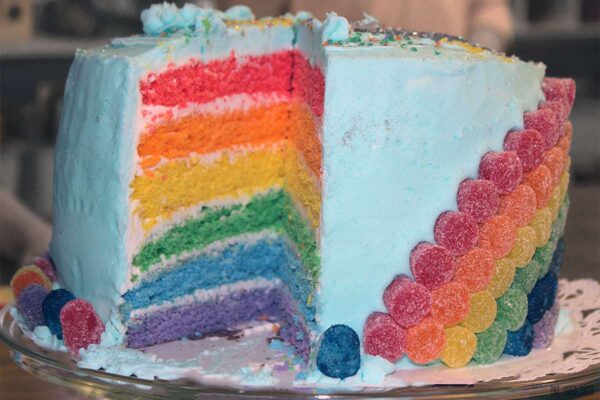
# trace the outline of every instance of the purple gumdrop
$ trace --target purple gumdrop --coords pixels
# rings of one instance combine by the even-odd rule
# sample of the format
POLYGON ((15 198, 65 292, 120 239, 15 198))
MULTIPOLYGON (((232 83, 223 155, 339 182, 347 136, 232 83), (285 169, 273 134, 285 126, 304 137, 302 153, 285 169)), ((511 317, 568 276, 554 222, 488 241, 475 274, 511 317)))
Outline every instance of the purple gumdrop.
POLYGON ((29 329, 34 329, 36 326, 45 325, 45 319, 42 310, 42 304, 49 292, 44 286, 36 284, 32 284, 21 290, 17 297, 17 306, 24 318, 26 325, 29 329))
POLYGON ((550 346, 553 340, 556 324, 558 318, 559 312, 558 307, 553 307, 553 308, 545 312, 543 317, 538 322, 533 325, 534 334, 533 345, 534 348, 546 348, 550 346))

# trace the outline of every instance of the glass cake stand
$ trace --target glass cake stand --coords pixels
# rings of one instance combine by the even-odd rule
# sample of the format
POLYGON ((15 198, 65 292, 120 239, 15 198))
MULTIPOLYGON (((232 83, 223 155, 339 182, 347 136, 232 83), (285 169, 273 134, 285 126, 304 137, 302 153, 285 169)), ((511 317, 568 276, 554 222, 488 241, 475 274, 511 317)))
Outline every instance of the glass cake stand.
POLYGON ((9 305, 0 310, 0 339, 9 349, 13 359, 19 367, 46 381, 64 386, 91 398, 127 399, 136 398, 167 399, 200 398, 222 399, 231 398, 316 398, 320 399, 333 398, 365 397, 374 398, 395 398, 400 397, 445 399, 456 398, 520 398, 566 394, 570 397, 591 394, 600 389, 600 364, 595 364, 580 372, 569 374, 556 374, 529 381, 516 381, 512 379, 503 379, 470 385, 437 385, 413 386, 389 389, 370 388, 369 392, 341 392, 305 389, 276 390, 260 389, 240 390, 240 388, 208 386, 200 384, 192 380, 147 380, 134 377, 126 377, 101 371, 79 368, 74 360, 66 353, 47 350, 38 346, 24 334, 9 312, 13 305, 9 305))

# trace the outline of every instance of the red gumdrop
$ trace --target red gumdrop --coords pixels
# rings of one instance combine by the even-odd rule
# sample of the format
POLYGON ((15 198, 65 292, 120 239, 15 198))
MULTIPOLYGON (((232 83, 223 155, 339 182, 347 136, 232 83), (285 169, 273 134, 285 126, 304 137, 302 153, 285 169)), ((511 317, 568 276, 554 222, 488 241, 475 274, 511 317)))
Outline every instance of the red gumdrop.
POLYGON ((407 336, 407 349, 406 354, 412 361, 421 364, 425 364, 435 360, 439 357, 444 347, 446 338, 444 327, 441 323, 430 317, 428 317, 416 325, 408 329, 407 336))
POLYGON ((374 312, 368 318, 365 324, 363 335, 363 345, 365 353, 375 356, 380 356, 391 362, 395 362, 403 356, 407 347, 407 333, 405 329, 398 325, 390 315, 379 312, 374 312))
POLYGON ((86 349, 91 344, 98 344, 101 340, 101 335, 104 330, 104 324, 98 316, 90 303, 82 299, 76 299, 67 303, 60 311, 60 321, 65 345, 73 355, 78 355, 79 349, 86 349))
POLYGON ((457 195, 458 210, 462 212, 470 215, 479 223, 484 222, 496 213, 500 202, 498 191, 495 184, 490 181, 481 179, 467 179, 460 183, 457 195))
POLYGON ((479 167, 479 177, 493 182, 496 186, 499 194, 505 194, 511 192, 520 182, 522 178, 523 172, 522 164, 517 154, 511 151, 503 152, 489 152, 482 157, 479 167))
POLYGON ((543 164, 548 167, 552 174, 552 186, 556 186, 559 182, 566 165, 566 158, 563 149, 555 147, 545 152, 543 159, 543 164))
POLYGON ((384 291, 383 300, 387 309, 390 314, 399 325, 406 328, 414 325, 421 321, 425 316, 429 314, 431 307, 431 293, 426 287, 413 281, 412 279, 405 275, 400 275, 393 280, 384 291))
POLYGON ((52 260, 48 257, 35 257, 32 263, 42 270, 47 276, 51 282, 55 282, 57 278, 54 265, 53 266, 52 260))
POLYGON ((516 226, 511 218, 501 215, 497 215, 479 226, 479 236, 478 247, 489 250, 492 255, 495 259, 499 259, 508 255, 512 249, 513 246, 516 239, 516 226))
POLYGON ((416 281, 429 289, 435 289, 440 287, 451 280, 455 271, 455 258, 449 250, 441 246, 425 242, 421 242, 411 251, 410 260, 411 270, 416 281))
POLYGON ((448 211, 443 213, 437 218, 434 229, 434 236, 437 243, 449 250, 456 256, 462 255, 474 247, 477 242, 478 236, 478 228, 477 221, 467 213, 452 211, 448 211))
POLYGON ((500 202, 500 206, 498 212, 499 215, 504 215, 512 219, 519 228, 527 225, 533 220, 537 207, 537 203, 535 191, 530 187, 526 185, 519 185, 514 191, 501 197, 500 202))
POLYGON ((532 112, 528 112, 524 114, 524 124, 526 129, 531 129, 539 131, 545 142, 545 149, 550 149, 555 145, 561 133, 561 127, 559 124, 558 118, 552 109, 545 108, 547 109, 539 109, 532 112))
POLYGON ((542 89, 547 101, 559 101, 564 103, 567 108, 569 114, 574 102, 576 91, 576 85, 574 79, 564 78, 550 78, 552 77, 543 79, 542 89))
POLYGON ((456 271, 453 280, 465 286, 470 292, 477 292, 483 290, 487 287, 493 275, 495 266, 494 258, 489 250, 479 248, 475 248, 458 258, 456 264, 456 271))
POLYGON ((568 109, 566 104, 560 101, 548 101, 539 105, 539 109, 548 109, 552 110, 555 114, 558 120, 559 126, 559 131, 567 119, 569 114, 568 113, 568 109))
POLYGON ((523 171, 527 172, 532 170, 538 166, 542 161, 543 155, 545 148, 545 142, 543 137, 538 131, 532 130, 524 130, 522 131, 518 131, 510 132, 506 135, 504 143, 504 149, 508 151, 514 151, 520 159, 523 167, 523 171))
POLYGON ((538 209, 544 208, 551 199, 553 186, 553 178, 552 173, 548 167, 542 164, 532 171, 526 174, 523 178, 523 183, 531 187, 534 191, 536 195, 536 205, 538 209))
POLYGON ((432 300, 431 317, 432 317, 447 327, 455 325, 459 323, 467 317, 470 309, 470 294, 468 289, 463 285, 457 282, 451 282, 432 292, 432 300))
POLYGON ((557 146, 564 150, 566 156, 568 154, 570 150, 573 132, 573 127, 571 122, 570 121, 566 121, 564 127, 562 136, 558 139, 557 146))

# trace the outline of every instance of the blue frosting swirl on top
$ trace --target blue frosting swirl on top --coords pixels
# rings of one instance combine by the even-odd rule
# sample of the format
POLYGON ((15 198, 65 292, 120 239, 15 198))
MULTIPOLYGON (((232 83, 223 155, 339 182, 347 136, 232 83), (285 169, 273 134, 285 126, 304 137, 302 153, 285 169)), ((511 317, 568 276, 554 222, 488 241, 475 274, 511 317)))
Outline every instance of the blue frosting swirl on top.
POLYGON ((339 16, 334 12, 332 12, 327 14, 326 19, 323 26, 322 39, 324 41, 342 41, 348 39, 350 27, 347 19, 343 17, 339 16))

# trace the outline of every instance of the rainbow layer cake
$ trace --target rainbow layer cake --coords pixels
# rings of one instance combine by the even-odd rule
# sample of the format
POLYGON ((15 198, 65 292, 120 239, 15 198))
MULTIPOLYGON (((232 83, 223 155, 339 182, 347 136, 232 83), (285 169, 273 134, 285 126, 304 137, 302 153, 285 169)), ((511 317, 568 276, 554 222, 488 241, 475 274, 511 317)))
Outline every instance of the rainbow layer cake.
POLYGON ((323 23, 305 13, 256 20, 247 7, 234 7, 224 13, 188 5, 181 8, 164 3, 143 11, 144 35, 115 39, 105 47, 78 51, 68 78, 55 162, 54 229, 50 252, 61 286, 92 308, 104 333, 78 347, 100 342, 137 349, 187 338, 205 337, 260 321, 273 324, 277 338, 290 347, 304 369, 317 369, 328 377, 345 378, 356 374, 365 358, 380 357, 390 363, 428 364, 439 359, 450 367, 493 363, 503 354, 526 355, 533 346, 548 346, 556 318, 557 275, 562 259, 572 127, 568 119, 575 93, 573 80, 546 78, 544 65, 529 63, 444 35, 384 29, 370 18, 352 24, 332 12, 323 23))

